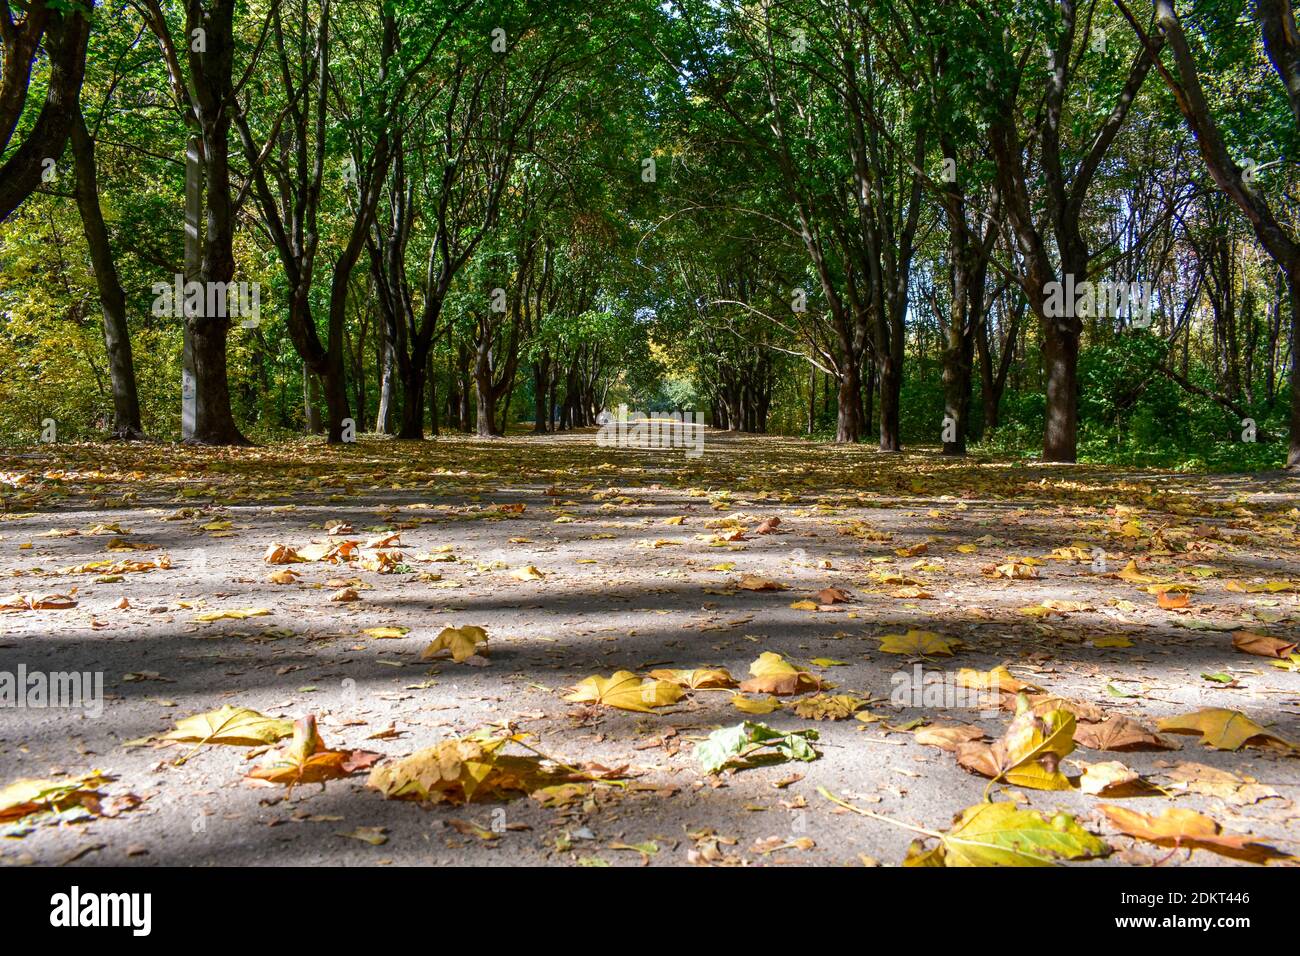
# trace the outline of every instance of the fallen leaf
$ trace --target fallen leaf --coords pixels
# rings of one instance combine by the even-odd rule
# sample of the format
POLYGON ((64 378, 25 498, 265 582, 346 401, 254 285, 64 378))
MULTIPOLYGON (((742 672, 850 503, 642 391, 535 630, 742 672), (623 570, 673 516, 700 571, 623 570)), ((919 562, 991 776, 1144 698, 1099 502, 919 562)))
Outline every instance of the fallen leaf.
POLYGON ((1289 855, 1260 842, 1251 835, 1225 835, 1217 821, 1187 808, 1173 807, 1156 816, 1113 805, 1103 804, 1097 807, 1117 829, 1126 834, 1161 846, 1203 849, 1223 855, 1256 863, 1263 863, 1276 859, 1290 859, 1289 855))
POLYGON ((486 631, 482 627, 467 625, 457 628, 447 627, 442 630, 433 641, 419 654, 422 660, 430 659, 445 650, 450 652, 453 660, 458 663, 464 662, 476 654, 485 653, 488 639, 486 631))
POLYGON ((644 681, 632 672, 618 671, 610 677, 591 676, 580 682, 564 700, 577 703, 596 703, 619 709, 642 712, 652 712, 654 708, 670 706, 678 701, 684 692, 676 683, 651 679, 644 681))
POLYGON ((1294 744, 1269 732, 1238 711, 1216 708, 1209 708, 1178 716, 1160 719, 1157 724, 1157 730, 1177 733, 1200 734, 1204 744, 1215 749, 1234 751, 1249 743, 1280 745, 1293 750, 1294 744))

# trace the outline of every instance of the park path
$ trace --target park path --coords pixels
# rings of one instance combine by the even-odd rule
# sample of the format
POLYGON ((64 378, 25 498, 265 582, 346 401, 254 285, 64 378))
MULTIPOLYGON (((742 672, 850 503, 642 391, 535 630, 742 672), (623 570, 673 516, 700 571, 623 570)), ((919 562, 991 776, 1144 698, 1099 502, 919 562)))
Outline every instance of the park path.
MULTIPOLYGON (((1008 710, 889 700, 901 674, 1008 666, 1014 677, 1079 704, 1153 728, 1158 720, 1210 707, 1242 712, 1281 739, 1300 741, 1300 675, 1234 649, 1234 632, 1295 641, 1300 634, 1300 482, 1280 476, 1195 476, 943 459, 927 451, 890 455, 778 438, 706 435, 702 454, 598 446, 591 434, 495 439, 445 438, 417 445, 368 439, 337 450, 313 443, 244 450, 199 450, 165 446, 64 446, 0 454, 0 574, 19 601, 66 594, 74 607, 0 611, 0 673, 102 673, 103 713, 0 706, 0 789, 20 778, 55 779, 101 771, 100 799, 1 825, 0 864, 477 864, 900 863, 915 833, 840 809, 819 788, 879 815, 935 831, 982 798, 990 781, 961 767, 934 728, 974 727, 996 740, 1012 717, 1008 710), (244 777, 260 758, 250 746, 191 747, 157 741, 181 719, 227 705, 294 719, 313 713, 326 746, 375 752, 388 764, 448 738, 505 722, 562 764, 619 780, 433 808, 384 797, 360 774, 322 784, 256 786, 244 777), (585 677, 721 666, 741 681, 762 652, 774 652, 856 701, 857 715, 819 721, 791 710, 808 692, 761 716, 740 713, 729 690, 692 690, 671 706, 643 713, 563 700, 585 677), (816 728, 818 760, 767 763, 719 775, 701 773, 694 747, 713 730, 751 718, 782 731, 816 728), (464 663, 419 656, 446 627, 483 627, 489 654, 464 663), (267 564, 273 546, 304 550, 350 540, 380 543, 350 561, 267 564), (957 641, 895 654, 883 638, 912 631, 957 641), (1161 607, 1152 582, 1187 595, 1187 607, 1161 607), (218 611, 259 613, 204 621, 218 611)), ((1300 850, 1300 761, 1277 744, 1216 751, 1188 735, 1162 735, 1180 750, 1072 751, 1060 768, 1075 777, 1087 765, 1117 760, 1155 788, 1141 798, 996 786, 993 792, 1026 808, 1070 813, 1114 848, 1106 863, 1231 863, 1205 850, 1167 849, 1120 835, 1097 806, 1116 803, 1147 813, 1187 807, 1290 853, 1300 850)))

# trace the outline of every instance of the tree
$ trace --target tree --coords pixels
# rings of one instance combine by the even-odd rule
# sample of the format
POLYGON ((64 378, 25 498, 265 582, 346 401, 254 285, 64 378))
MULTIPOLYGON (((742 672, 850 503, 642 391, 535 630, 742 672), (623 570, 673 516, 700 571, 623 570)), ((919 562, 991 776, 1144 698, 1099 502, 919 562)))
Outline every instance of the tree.
MULTIPOLYGON (((1214 117, 1200 79, 1200 74, 1174 0, 1154 0, 1154 20, 1169 47, 1177 76, 1162 65, 1160 71, 1179 109, 1196 138, 1202 160, 1216 185, 1241 209, 1259 241, 1285 275, 1291 319, 1292 380, 1288 468, 1300 471, 1300 378, 1296 366, 1300 348, 1300 243, 1278 219, 1262 190, 1230 154, 1219 124, 1214 117)), ((1268 58, 1284 88, 1296 124, 1300 127, 1300 41, 1291 0, 1258 0, 1255 10, 1268 58)), ((1160 39, 1151 35, 1122 2, 1118 3, 1147 50, 1154 55, 1160 50, 1160 39)))
POLYGON ((5 157, 0 169, 0 222, 4 222, 31 193, 47 180, 52 167, 65 150, 78 110, 78 99, 83 82, 93 0, 81 4, 61 3, 56 0, 34 0, 22 5, 25 14, 16 21, 9 0, 0 0, 0 38, 3 44, 3 63, 0 67, 0 156, 5 157), (13 153, 8 151, 26 106, 34 62, 42 47, 48 59, 45 98, 35 121, 13 153))

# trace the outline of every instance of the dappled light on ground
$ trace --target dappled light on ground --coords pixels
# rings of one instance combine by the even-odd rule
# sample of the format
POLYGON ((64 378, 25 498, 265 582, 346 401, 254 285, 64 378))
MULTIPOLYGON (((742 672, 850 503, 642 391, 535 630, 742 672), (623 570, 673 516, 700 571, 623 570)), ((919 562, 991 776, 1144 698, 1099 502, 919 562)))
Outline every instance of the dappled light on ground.
POLYGON ((1064 835, 1052 858, 1115 864, 1266 862, 1297 851, 1300 718, 1300 484, 1283 476, 1198 476, 943 458, 708 432, 702 456, 598 447, 592 435, 210 449, 164 446, 58 446, 0 456, 0 673, 102 673, 102 709, 7 705, 0 709, 0 786, 47 780, 45 786, 0 790, 0 863, 424 863, 697 864, 961 862, 962 839, 989 821, 971 809, 990 798, 1027 842, 1045 820, 1064 835))

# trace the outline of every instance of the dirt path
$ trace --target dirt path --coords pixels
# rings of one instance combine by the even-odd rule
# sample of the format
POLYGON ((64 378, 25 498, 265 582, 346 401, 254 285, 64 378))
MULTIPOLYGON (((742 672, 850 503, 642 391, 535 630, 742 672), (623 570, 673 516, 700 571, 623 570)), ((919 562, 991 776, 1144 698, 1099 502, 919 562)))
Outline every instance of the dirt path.
MULTIPOLYGON (((370 440, 338 451, 317 445, 239 451, 73 446, 0 456, 2 592, 71 595, 74 608, 0 612, 0 673, 103 672, 103 714, 0 706, 0 788, 18 779, 104 772, 103 802, 1 824, 0 863, 165 864, 642 864, 902 861, 914 832, 842 811, 818 793, 820 786, 872 812, 935 831, 982 797, 989 782, 915 734, 917 726, 973 725, 999 738, 1010 712, 890 703, 898 673, 1007 665, 1018 679, 1152 729, 1158 719, 1211 707, 1241 711, 1279 737, 1300 741, 1300 675, 1233 649, 1234 631, 1295 641, 1300 634, 1300 483, 1293 479, 1125 474, 1085 466, 1039 468, 709 434, 703 456, 597 447, 591 435, 487 441, 443 439, 416 447, 370 440), (384 798, 360 775, 292 789, 246 783, 250 747, 207 745, 178 767, 189 746, 148 741, 185 717, 229 704, 294 719, 312 712, 326 745, 399 757, 490 724, 508 722, 564 764, 625 768, 621 785, 583 785, 532 798, 432 807, 384 798), (762 765, 719 776, 700 773, 693 747, 715 728, 744 720, 729 691, 695 690, 652 714, 563 701, 562 695, 586 676, 723 666, 740 681, 761 652, 777 653, 867 704, 854 719, 812 721, 785 708, 753 718, 780 730, 817 729, 819 760, 762 765), (379 538, 400 533, 388 574, 352 562, 267 565, 267 548, 379 538), (445 626, 480 625, 490 637, 486 666, 419 657, 445 626), (915 630, 960 640, 953 657, 882 653, 880 637, 915 630), (1150 584, 1171 585, 1188 607, 1161 608, 1150 584), (196 620, 215 610, 268 610, 247 619, 196 620), (118 561, 170 564, 147 571, 84 565, 118 561), (410 628, 396 639, 362 633, 377 627, 410 628), (744 590, 745 576, 789 589, 744 590), (291 584, 270 580, 286 567, 297 574, 291 584), (853 600, 826 604, 830 586, 853 600), (358 600, 330 599, 350 586, 358 600)), ((1215 751, 1189 735, 1165 736, 1182 749, 1127 752, 1075 749, 1060 768, 1118 760, 1156 787, 1145 797, 1118 797, 995 786, 992 792, 1041 810, 1065 809, 1114 848, 1104 863, 1223 864, 1224 856, 1134 842, 1097 811, 1103 801, 1150 813, 1186 806, 1288 852, 1300 852, 1300 761, 1276 746, 1215 751)))

